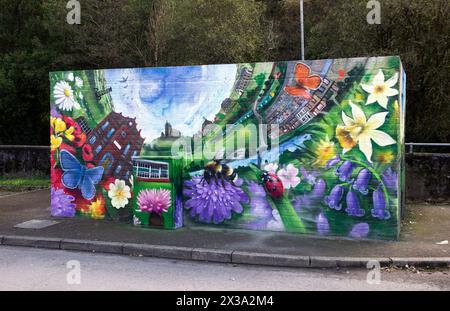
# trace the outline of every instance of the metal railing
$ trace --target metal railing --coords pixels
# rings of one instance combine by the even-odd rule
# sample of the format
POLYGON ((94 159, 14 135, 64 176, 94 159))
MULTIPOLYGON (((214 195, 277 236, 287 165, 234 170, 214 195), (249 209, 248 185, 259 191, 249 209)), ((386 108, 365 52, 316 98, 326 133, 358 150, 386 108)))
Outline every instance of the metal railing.
POLYGON ((408 153, 413 153, 413 150, 414 146, 419 146, 436 147, 450 147, 450 143, 405 143, 405 144, 408 149, 408 153))

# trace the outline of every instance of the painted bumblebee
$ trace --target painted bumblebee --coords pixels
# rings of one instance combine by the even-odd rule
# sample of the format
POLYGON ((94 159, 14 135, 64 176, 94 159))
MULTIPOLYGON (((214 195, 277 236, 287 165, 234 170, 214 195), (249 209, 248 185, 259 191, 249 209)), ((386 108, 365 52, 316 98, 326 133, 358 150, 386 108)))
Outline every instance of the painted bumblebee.
POLYGON ((209 184, 213 181, 215 181, 217 185, 220 181, 222 184, 223 187, 226 180, 233 185, 237 178, 237 173, 228 165, 223 163, 219 160, 214 160, 209 162, 205 165, 204 170, 202 181, 206 181, 209 184))

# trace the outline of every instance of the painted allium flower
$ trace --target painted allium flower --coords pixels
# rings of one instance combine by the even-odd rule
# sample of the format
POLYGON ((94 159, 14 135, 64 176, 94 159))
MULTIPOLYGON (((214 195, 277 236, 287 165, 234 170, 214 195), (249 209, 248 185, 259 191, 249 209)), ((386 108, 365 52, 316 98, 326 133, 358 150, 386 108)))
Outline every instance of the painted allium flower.
POLYGON ((327 235, 329 232, 330 228, 329 223, 322 211, 316 218, 316 223, 317 231, 319 234, 320 235, 327 235))
POLYGON ((329 195, 325 197, 324 201, 329 207, 338 211, 341 210, 342 206, 340 203, 344 193, 344 187, 341 185, 337 185, 335 186, 334 186, 329 195))
POLYGON ((370 163, 372 163, 371 156, 372 158, 372 140, 377 144, 382 147, 394 144, 397 142, 390 136, 382 131, 378 130, 384 123, 388 112, 383 112, 372 114, 368 120, 367 120, 364 112, 350 101, 350 105, 352 109, 352 118, 348 117, 342 110, 342 119, 345 125, 338 125, 336 128, 336 136, 340 144, 344 149, 344 153, 350 150, 358 144, 360 150, 365 156, 370 163))
POLYGON ((347 194, 346 199, 347 207, 345 211, 346 211, 348 215, 353 216, 360 217, 364 216, 365 212, 360 206, 356 193, 354 192, 350 189, 347 194))
POLYGON ((117 209, 123 208, 127 205, 129 200, 131 197, 130 187, 125 184, 125 181, 116 179, 115 183, 111 183, 109 186, 108 196, 111 200, 111 205, 117 209))
POLYGON ((394 96, 399 94, 397 89, 392 88, 398 81, 398 73, 395 73, 391 78, 386 81, 383 73, 381 68, 370 84, 365 84, 361 83, 361 87, 369 94, 366 104, 367 105, 377 102, 385 109, 387 109, 388 97, 394 96))
POLYGON ((155 213, 160 215, 164 212, 167 212, 171 204, 171 196, 170 192, 166 189, 147 189, 140 191, 137 200, 139 209, 143 212, 155 213))
POLYGON ((75 197, 65 194, 64 189, 56 189, 52 187, 51 190, 51 215, 55 217, 75 217, 75 209, 76 205, 71 201, 75 201, 75 197))
POLYGON ((268 172, 276 174, 276 172, 278 168, 278 164, 276 163, 269 163, 264 166, 264 170, 266 170, 268 172))
POLYGON ((368 185, 372 175, 368 169, 367 168, 363 168, 358 174, 356 180, 353 184, 353 189, 360 192, 361 194, 366 195, 368 194, 368 185))
POLYGON ((299 172, 300 171, 296 168, 295 168, 293 164, 288 164, 287 168, 280 169, 277 174, 278 176, 281 180, 285 189, 294 188, 301 182, 301 179, 297 176, 299 172))
POLYGON ((196 176, 184 183, 185 187, 183 191, 184 195, 190 197, 185 204, 185 208, 190 210, 190 216, 193 218, 197 217, 201 222, 218 224, 232 218, 232 212, 241 214, 243 210, 241 203, 248 203, 249 199, 246 193, 240 188, 232 185, 227 181, 216 183, 214 182, 208 183, 202 180, 201 176, 196 176))
POLYGON ((390 212, 386 210, 386 202, 384 194, 380 186, 373 192, 373 208, 371 211, 372 216, 381 220, 386 220, 390 218, 390 212))
POLYGON ((76 109, 80 109, 80 105, 76 101, 74 98, 72 89, 68 83, 64 81, 61 81, 56 83, 55 87, 53 92, 56 106, 58 106, 60 110, 67 111, 71 111, 75 108, 76 109))
POLYGON ((349 236, 355 238, 364 238, 368 236, 369 232, 369 225, 366 223, 359 223, 354 225, 349 233, 349 236))
POLYGON ((343 182, 350 181, 351 176, 353 171, 353 165, 351 161, 347 160, 341 166, 335 170, 335 174, 339 177, 339 180, 343 182))
POLYGON ((396 172, 390 167, 383 172, 383 173, 381 177, 384 184, 388 190, 393 192, 397 190, 397 182, 398 176, 396 172))

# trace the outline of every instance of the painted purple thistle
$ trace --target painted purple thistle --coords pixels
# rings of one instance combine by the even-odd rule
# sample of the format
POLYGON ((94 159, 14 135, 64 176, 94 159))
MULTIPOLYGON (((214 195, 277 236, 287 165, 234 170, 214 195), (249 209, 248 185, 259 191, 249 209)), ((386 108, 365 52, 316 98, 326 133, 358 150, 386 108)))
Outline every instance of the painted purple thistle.
POLYGON ((372 216, 381 220, 386 220, 390 218, 390 212, 386 210, 386 200, 383 192, 380 186, 373 192, 373 208, 371 211, 372 216))
POLYGON ((317 231, 319 235, 327 235, 329 232, 330 228, 329 223, 322 211, 316 218, 316 223, 317 231))
POLYGON ((338 176, 340 181, 344 182, 349 181, 353 170, 353 165, 351 161, 347 160, 341 166, 335 170, 336 175, 338 176))
POLYGON ((368 236, 369 232, 369 225, 366 223, 359 223, 355 225, 354 225, 351 230, 349 234, 350 237, 357 238, 364 238, 368 236))
POLYGON ((155 213, 160 215, 164 212, 168 211, 171 205, 171 196, 170 192, 166 189, 145 189, 139 192, 137 199, 137 203, 140 211, 144 212, 155 213))
POLYGON ((360 217, 364 216, 365 212, 364 210, 360 208, 360 205, 356 193, 350 189, 347 194, 346 199, 347 207, 345 211, 346 211, 349 216, 353 216, 360 217))
POLYGON ((52 187, 51 190, 51 215, 55 217, 74 217, 76 209, 75 210, 76 205, 72 201, 76 200, 73 196, 65 194, 64 189, 56 189, 52 187))
POLYGON ((383 173, 381 177, 384 184, 389 191, 395 191, 397 190, 397 186, 398 174, 390 167, 383 172, 383 173))
POLYGON ((225 180, 217 183, 213 181, 209 183, 204 180, 201 176, 197 176, 184 183, 185 187, 183 191, 185 196, 190 197, 185 204, 185 209, 190 210, 190 216, 193 218, 197 218, 200 222, 218 224, 223 222, 223 221, 231 219, 233 212, 240 214, 243 210, 242 203, 248 203, 249 199, 246 193, 241 188, 234 186, 225 180))
POLYGON ((340 156, 338 155, 333 158, 327 161, 325 168, 328 169, 337 165, 341 160, 340 156))
POLYGON ((367 168, 363 168, 358 174, 356 179, 354 183, 353 184, 353 189, 360 192, 361 194, 366 195, 368 194, 368 185, 372 175, 368 169, 367 168))
POLYGON ((341 185, 337 185, 335 186, 334 186, 329 195, 325 197, 324 202, 331 208, 339 211, 342 207, 342 203, 341 205, 340 202, 343 196, 344 192, 344 187, 341 185))

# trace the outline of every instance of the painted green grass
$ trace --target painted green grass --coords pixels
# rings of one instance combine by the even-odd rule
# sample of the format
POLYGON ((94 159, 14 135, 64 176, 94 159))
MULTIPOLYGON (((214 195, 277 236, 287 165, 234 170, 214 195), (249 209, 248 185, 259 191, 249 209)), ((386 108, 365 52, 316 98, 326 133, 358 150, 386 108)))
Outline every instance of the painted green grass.
POLYGON ((7 191, 11 191, 18 192, 37 189, 44 189, 50 187, 50 181, 49 177, 0 177, 0 190, 7 191))

